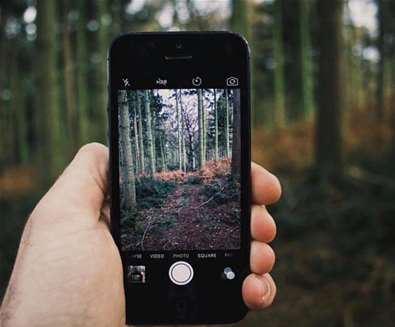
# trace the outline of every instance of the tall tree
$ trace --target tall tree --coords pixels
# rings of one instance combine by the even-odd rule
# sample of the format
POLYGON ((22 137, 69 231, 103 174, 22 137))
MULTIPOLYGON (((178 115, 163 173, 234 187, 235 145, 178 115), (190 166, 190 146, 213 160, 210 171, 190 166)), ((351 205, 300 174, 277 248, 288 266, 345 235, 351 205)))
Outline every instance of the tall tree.
POLYGON ((77 130, 76 126, 77 122, 76 101, 75 88, 75 77, 74 66, 75 64, 72 51, 71 38, 71 29, 69 21, 69 16, 70 10, 69 6, 70 0, 63 0, 63 52, 64 81, 65 104, 67 117, 67 129, 69 142, 68 142, 70 149, 69 148, 70 153, 74 153, 78 146, 77 137, 77 130))
POLYGON ((179 90, 179 102, 180 106, 181 124, 181 143, 182 163, 182 170, 185 171, 186 171, 186 160, 187 162, 186 155, 185 128, 185 115, 183 103, 182 98, 182 90, 179 90))
POLYGON ((155 174, 156 170, 155 156, 154 143, 153 135, 152 130, 152 116, 150 102, 149 90, 145 90, 144 93, 144 101, 145 111, 147 122, 146 130, 147 134, 147 138, 149 155, 148 154, 150 165, 150 172, 152 176, 155 174))
POLYGON ((214 98, 213 101, 214 111, 215 127, 214 136, 214 140, 215 146, 214 144, 215 150, 215 160, 219 160, 219 156, 218 141, 218 113, 217 102, 216 89, 213 89, 213 94, 214 98))
POLYGON ((273 38, 273 54, 275 67, 274 68, 274 103, 273 122, 275 127, 284 127, 286 122, 285 105, 285 97, 284 93, 285 89, 284 74, 283 32, 282 7, 282 0, 275 0, 274 5, 274 15, 273 38))
POLYGON ((15 158, 18 163, 27 163, 29 153, 27 129, 27 119, 25 101, 25 97, 19 71, 20 59, 20 50, 16 40, 12 40, 15 41, 11 43, 9 68, 10 74, 10 85, 12 105, 10 108, 12 112, 12 117, 13 124, 9 124, 12 126, 12 130, 9 130, 10 135, 16 142, 16 146, 12 148, 15 153, 15 158))
POLYGON ((206 162, 207 158, 207 132, 208 128, 207 124, 208 120, 207 119, 207 115, 204 102, 204 96, 205 94, 203 89, 201 90, 202 94, 202 103, 201 101, 202 109, 202 117, 203 139, 203 151, 205 159, 204 159, 206 162))
POLYGON ((77 74, 77 88, 78 110, 78 116, 79 144, 85 144, 90 140, 89 125, 90 118, 88 114, 89 103, 88 105, 87 83, 88 85, 87 74, 88 57, 87 53, 86 26, 87 22, 86 17, 86 1, 78 1, 78 15, 76 39, 76 52, 77 74))
POLYGON ((342 137, 341 118, 344 107, 343 80, 343 65, 342 52, 343 38, 342 23, 343 1, 339 0, 328 1, 324 0, 317 0, 317 10, 320 29, 318 34, 326 36, 320 40, 318 48, 319 52, 318 95, 318 105, 316 119, 316 124, 315 155, 316 165, 324 178, 332 174, 341 174, 342 170, 342 137))
POLYGON ((310 16, 310 9, 311 1, 307 0, 299 0, 298 2, 299 10, 298 14, 299 24, 299 51, 300 61, 298 66, 299 68, 299 81, 300 79, 299 88, 300 88, 298 96, 300 100, 299 106, 300 106, 299 112, 303 114, 304 118, 310 118, 314 112, 313 87, 313 83, 311 50, 310 29, 310 24, 309 20, 310 16))
MULTIPOLYGON (((231 31, 238 33, 244 37, 249 43, 249 45, 252 49, 252 54, 256 53, 254 47, 256 43, 253 38, 252 27, 252 21, 254 21, 253 13, 252 8, 253 10, 254 1, 250 0, 231 0, 231 14, 229 23, 231 31)), ((253 86, 251 89, 251 96, 252 102, 255 106, 257 98, 255 95, 256 84, 255 72, 257 71, 256 66, 256 59, 253 55, 251 62, 252 67, 251 72, 251 85, 253 86)), ((258 116, 258 112, 256 110, 253 114, 253 119, 258 116)))
POLYGON ((97 118, 97 129, 96 134, 98 139, 104 142, 105 140, 105 132, 108 128, 107 124, 106 105, 107 107, 106 70, 107 51, 110 40, 110 34, 111 16, 109 16, 109 7, 108 0, 97 0, 97 19, 99 23, 99 29, 97 35, 97 42, 99 58, 97 69, 97 90, 98 94, 97 99, 97 104, 95 110, 97 118))
POLYGON ((190 116, 188 114, 184 108, 184 118, 186 134, 188 138, 188 156, 190 165, 193 171, 196 167, 196 158, 195 143, 194 130, 193 123, 190 116))
POLYGON ((198 89, 197 91, 198 101, 198 128, 199 156, 199 167, 202 168, 205 164, 206 156, 204 143, 205 139, 204 130, 204 126, 205 124, 204 119, 203 98, 202 89, 198 89))
POLYGON ((40 147, 41 163, 41 167, 44 165, 48 167, 44 179, 52 178, 59 173, 64 164, 63 150, 64 146, 63 137, 60 114, 57 72, 57 53, 56 18, 56 2, 51 0, 41 0, 37 2, 37 37, 38 57, 39 63, 37 66, 38 94, 41 96, 37 98, 37 107, 40 112, 37 129, 40 133, 39 143, 40 147))
POLYGON ((133 128, 135 145, 136 153, 136 171, 140 171, 141 173, 141 167, 139 167, 140 163, 141 163, 141 159, 139 138, 137 120, 137 113, 136 109, 137 103, 137 95, 135 92, 133 98, 129 103, 132 103, 133 123, 133 128))
POLYGON ((126 209, 129 210, 135 206, 136 202, 136 192, 135 173, 133 157, 132 150, 132 143, 130 137, 130 124, 128 99, 127 92, 124 90, 119 91, 118 99, 120 114, 120 135, 122 156, 122 169, 121 167, 122 175, 122 181, 124 198, 126 198, 126 201, 124 201, 124 205, 127 205, 126 209))
POLYGON ((244 36, 248 40, 250 40, 251 36, 250 13, 250 0, 232 0, 231 4, 232 10, 232 14, 230 18, 230 26, 232 31, 239 33, 244 36))
POLYGON ((164 138, 165 134, 162 130, 162 134, 161 132, 159 137, 160 147, 162 163, 162 170, 166 172, 167 170, 167 166, 166 151, 164 143, 165 143, 164 138))
MULTIPOLYGON (((5 32, 6 21, 8 21, 8 12, 7 7, 2 7, 0 11, 0 92, 3 93, 5 89, 7 89, 6 85, 8 81, 6 77, 11 75, 8 73, 9 65, 7 65, 8 52, 11 48, 6 46, 7 41, 6 37, 5 32)), ((9 130, 10 126, 9 122, 7 119, 7 114, 8 110, 6 102, 3 98, 0 98, 0 129, 1 133, 0 142, 0 147, 3 151, 0 151, 0 162, 4 163, 9 155, 5 150, 10 148, 7 142, 7 138, 10 134, 9 130)))
POLYGON ((233 97, 233 117, 232 150, 232 160, 231 167, 232 175, 236 176, 240 174, 241 168, 241 151, 240 118, 240 89, 232 89, 233 97))
POLYGON ((230 146, 229 137, 230 133, 229 126, 229 93, 228 89, 225 89, 225 140, 226 144, 225 151, 225 156, 228 158, 230 155, 230 146))
POLYGON ((385 20, 384 9, 385 0, 377 0, 377 9, 378 33, 377 46, 379 54, 378 67, 377 77, 376 98, 376 115, 379 120, 381 120, 384 118, 385 108, 385 63, 386 59, 385 34, 385 20))
POLYGON ((176 115, 176 121, 177 139, 177 158, 179 170, 182 170, 182 150, 181 131, 181 119, 179 101, 178 91, 176 88, 175 93, 176 115))
POLYGON ((153 148, 155 167, 155 173, 156 171, 156 167, 157 167, 156 163, 157 153, 156 149, 158 148, 156 147, 157 141, 157 123, 158 123, 155 98, 153 89, 152 91, 151 89, 149 93, 150 98, 150 102, 151 120, 151 126, 152 136, 153 148))
POLYGON ((145 155, 144 150, 143 131, 143 119, 141 107, 141 101, 139 93, 139 91, 136 91, 136 102, 138 114, 138 129, 139 135, 140 161, 140 165, 141 173, 144 174, 145 172, 145 155))

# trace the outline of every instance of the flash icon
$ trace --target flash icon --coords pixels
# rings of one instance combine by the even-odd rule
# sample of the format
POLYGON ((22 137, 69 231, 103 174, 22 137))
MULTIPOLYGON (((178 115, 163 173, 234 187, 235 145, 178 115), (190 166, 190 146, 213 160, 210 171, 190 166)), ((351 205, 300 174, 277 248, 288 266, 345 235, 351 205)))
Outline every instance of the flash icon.
POLYGON ((123 78, 122 80, 124 84, 124 87, 130 86, 130 82, 129 82, 128 78, 123 78))

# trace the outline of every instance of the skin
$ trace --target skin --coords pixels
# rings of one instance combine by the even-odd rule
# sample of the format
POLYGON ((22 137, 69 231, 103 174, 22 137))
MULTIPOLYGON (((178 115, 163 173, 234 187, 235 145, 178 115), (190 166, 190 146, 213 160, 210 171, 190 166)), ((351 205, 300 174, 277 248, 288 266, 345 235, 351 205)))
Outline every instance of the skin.
MULTIPOLYGON (((125 310, 122 268, 119 252, 110 234, 108 207, 106 201, 107 187, 108 149, 101 144, 93 143, 83 146, 73 160, 51 188, 39 202, 29 218, 23 233, 15 264, 0 312, 0 327, 22 326, 125 326, 125 310)), ((251 274, 243 281, 242 292, 245 303, 251 309, 259 310, 271 305, 276 293, 276 286, 269 273, 274 265, 275 255, 268 243, 274 239, 276 232, 276 225, 264 206, 278 201, 281 193, 281 188, 278 179, 260 166, 252 163, 252 189, 253 197, 251 227, 252 240, 251 247, 251 274)))

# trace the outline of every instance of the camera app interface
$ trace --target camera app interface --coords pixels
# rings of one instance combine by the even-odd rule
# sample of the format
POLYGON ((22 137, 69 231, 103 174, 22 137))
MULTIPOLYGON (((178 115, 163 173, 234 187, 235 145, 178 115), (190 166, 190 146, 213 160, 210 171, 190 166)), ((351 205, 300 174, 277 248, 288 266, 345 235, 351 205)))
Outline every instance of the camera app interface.
MULTIPOLYGON (((240 90, 235 87, 218 89, 213 88, 124 90, 118 90, 120 214, 121 247, 123 251, 135 253, 177 251, 197 251, 240 250, 240 90)), ((144 266, 130 266, 127 273, 134 282, 145 282, 144 266)))

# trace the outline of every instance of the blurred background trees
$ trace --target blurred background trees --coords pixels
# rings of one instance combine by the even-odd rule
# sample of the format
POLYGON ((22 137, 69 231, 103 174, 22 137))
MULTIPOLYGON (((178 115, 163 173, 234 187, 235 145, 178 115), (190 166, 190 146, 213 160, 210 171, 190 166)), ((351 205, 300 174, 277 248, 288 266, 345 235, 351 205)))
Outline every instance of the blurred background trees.
POLYGON ((283 200, 271 210, 278 219, 279 236, 274 245, 278 255, 278 265, 273 274, 279 283, 279 297, 273 308, 263 314, 253 314, 240 325, 247 326, 328 326, 391 326, 395 320, 394 298, 395 288, 394 242, 395 188, 393 161, 395 157, 394 116, 395 49, 395 1, 386 0, 116 0, 84 1, 15 0, 0 2, 0 207, 3 214, 0 242, 0 290, 5 289, 23 224, 34 203, 71 158, 81 144, 91 141, 106 142, 106 51, 112 38, 122 32, 130 31, 228 29, 241 33, 248 39, 252 50, 253 116, 253 158, 280 176, 284 187, 283 200))

